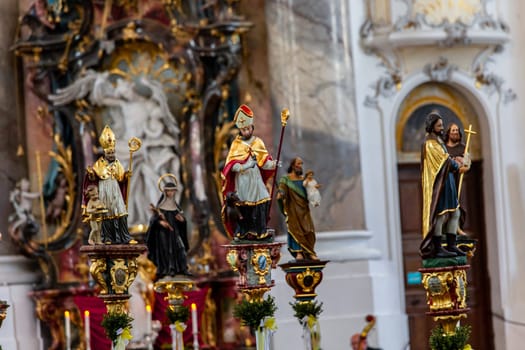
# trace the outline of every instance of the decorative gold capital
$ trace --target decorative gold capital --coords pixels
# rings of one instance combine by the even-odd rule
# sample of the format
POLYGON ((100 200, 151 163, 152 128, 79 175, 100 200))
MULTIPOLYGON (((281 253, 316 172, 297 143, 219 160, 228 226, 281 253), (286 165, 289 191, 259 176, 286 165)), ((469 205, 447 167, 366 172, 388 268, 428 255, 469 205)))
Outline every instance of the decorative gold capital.
POLYGON ((270 289, 269 287, 261 287, 259 288, 252 288, 242 289, 240 290, 246 300, 252 303, 254 302, 258 302, 262 301, 265 293, 271 290, 270 289))
POLYGON ((186 297, 184 294, 185 291, 191 291, 194 287, 194 282, 190 280, 181 280, 175 279, 170 281, 160 281, 155 283, 154 287, 157 292, 162 293, 167 293, 166 299, 168 300, 170 305, 181 305, 186 297))
POLYGON ((121 314, 127 313, 128 308, 128 304, 127 300, 121 299, 119 300, 104 300, 106 307, 108 313, 112 313, 121 314))
POLYGON ((441 323, 442 326, 444 331, 447 336, 451 336, 455 334, 456 333, 456 329, 458 322, 459 321, 463 318, 467 319, 467 314, 463 313, 458 315, 454 315, 438 316, 434 317, 434 321, 437 322, 441 323))

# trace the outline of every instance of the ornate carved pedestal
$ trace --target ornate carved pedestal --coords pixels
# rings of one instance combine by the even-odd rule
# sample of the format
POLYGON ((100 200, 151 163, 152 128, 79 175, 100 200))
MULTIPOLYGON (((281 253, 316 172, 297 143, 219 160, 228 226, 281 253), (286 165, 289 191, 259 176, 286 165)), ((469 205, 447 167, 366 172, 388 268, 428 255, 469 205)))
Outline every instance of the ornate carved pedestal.
POLYGON ((237 286, 247 300, 261 301, 264 294, 274 286, 274 282, 271 277, 271 269, 276 268, 278 262, 280 258, 280 250, 283 243, 275 243, 246 243, 223 245, 228 251, 226 258, 232 270, 240 274, 239 280, 237 286))
POLYGON ((302 260, 295 262, 291 262, 279 265, 286 274, 286 282, 294 289, 295 293, 294 298, 299 302, 311 302, 317 295, 315 292, 315 288, 321 283, 323 275, 322 271, 329 261, 321 261, 302 260))
POLYGON ((323 269, 329 261, 300 260, 279 265, 286 274, 286 281, 295 290, 294 298, 296 299, 296 303, 292 305, 299 322, 303 328, 303 339, 306 350, 320 350, 320 328, 318 320, 319 315, 322 311, 321 305, 314 300, 317 295, 314 289, 321 283, 323 275, 323 269))
POLYGON ((222 246, 229 250, 225 258, 234 272, 239 272, 240 276, 237 284, 237 288, 243 295, 243 300, 238 306, 244 310, 240 316, 235 316, 242 319, 245 325, 249 326, 255 333, 257 349, 265 349, 270 344, 271 338, 271 334, 275 329, 275 320, 273 316, 273 310, 263 305, 273 304, 273 300, 270 296, 267 300, 264 300, 264 294, 269 291, 275 284, 271 277, 271 270, 276 267, 280 257, 280 250, 283 243, 276 243, 272 240, 268 242, 260 241, 243 241, 239 242, 234 240, 231 244, 222 246), (261 316, 261 309, 264 309, 265 316, 261 316))
POLYGON ((136 276, 138 268, 137 263, 137 258, 147 250, 147 246, 140 244, 106 245, 83 246, 80 248, 80 252, 88 255, 91 262, 90 271, 91 275, 100 287, 99 297, 103 300, 107 308, 108 314, 122 314, 127 313, 127 302, 131 295, 129 294, 128 289, 134 280, 136 276))
POLYGON ((195 286, 195 281, 186 277, 179 277, 177 276, 169 279, 165 279, 157 281, 154 285, 155 290, 159 293, 167 293, 167 299, 170 305, 171 306, 175 306, 182 305, 185 297, 183 293, 187 291, 193 290, 195 286))
POLYGON ((468 316, 466 314, 469 310, 466 303, 467 291, 467 277, 466 270, 470 268, 470 265, 458 265, 455 266, 424 268, 418 269, 422 274, 422 282, 427 294, 427 303, 430 309, 427 315, 432 316, 436 322, 441 323, 446 334, 449 335, 454 335, 459 320, 468 316))
MULTIPOLYGON (((186 308, 183 304, 185 297, 183 292, 193 290, 196 282, 186 276, 176 276, 174 277, 170 277, 157 281, 154 286, 156 292, 161 293, 166 293, 168 302, 169 303, 168 308, 175 313, 180 313, 180 310, 186 308)), ((183 337, 183 333, 186 328, 186 320, 176 320, 170 326, 172 341, 172 350, 184 350, 183 337)), ((196 338, 197 332, 194 332, 194 343, 198 344, 198 340, 196 338)), ((196 325, 191 326, 196 328, 196 325)))

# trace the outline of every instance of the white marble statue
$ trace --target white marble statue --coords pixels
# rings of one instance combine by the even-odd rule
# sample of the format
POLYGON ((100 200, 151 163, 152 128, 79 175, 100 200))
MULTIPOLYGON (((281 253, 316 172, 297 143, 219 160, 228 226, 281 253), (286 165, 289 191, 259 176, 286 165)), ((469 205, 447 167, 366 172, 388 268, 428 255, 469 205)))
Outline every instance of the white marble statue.
POLYGON ((10 192, 10 200, 15 210, 15 212, 9 216, 9 221, 11 224, 11 229, 13 232, 22 225, 30 221, 35 221, 32 211, 33 201, 40 197, 40 193, 36 192, 30 192, 30 183, 28 179, 23 178, 17 182, 15 189, 10 192))
MULTIPOLYGON (((131 179, 130 195, 128 199, 128 223, 130 227, 140 224, 147 224, 149 220, 148 205, 156 201, 158 193, 156 180, 164 173, 173 173, 178 177, 180 170, 179 145, 179 129, 175 118, 169 109, 167 97, 160 83, 145 77, 141 77, 133 81, 122 78, 117 79, 115 85, 110 81, 108 72, 96 72, 88 69, 85 74, 66 88, 57 90, 57 94, 49 96, 51 100, 57 105, 65 104, 88 96, 88 100, 92 105, 106 108, 106 122, 112 126, 117 138, 123 141, 128 140, 132 137, 137 137, 142 140, 142 149, 133 155, 133 175, 131 179)), ((129 156, 128 146, 126 142, 119 142, 116 149, 117 157, 125 164, 129 156)))

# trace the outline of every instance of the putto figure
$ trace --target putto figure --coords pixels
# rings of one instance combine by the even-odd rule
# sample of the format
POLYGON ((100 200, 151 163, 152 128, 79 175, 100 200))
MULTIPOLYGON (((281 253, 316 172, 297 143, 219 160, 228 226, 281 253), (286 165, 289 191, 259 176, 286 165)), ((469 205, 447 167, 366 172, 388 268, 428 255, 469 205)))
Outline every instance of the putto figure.
POLYGON ((312 207, 319 207, 321 200, 321 195, 319 189, 321 186, 314 177, 314 173, 311 169, 305 173, 305 178, 303 182, 303 186, 305 187, 307 195, 309 202, 312 207))
POLYGON ((153 212, 149 225, 145 240, 148 247, 148 258, 157 266, 157 278, 161 278, 169 276, 173 277, 177 275, 189 275, 187 263, 187 252, 189 249, 189 244, 187 234, 187 223, 182 210, 176 201, 177 184, 173 182, 168 182, 161 188, 162 178, 167 175, 171 176, 174 181, 176 181, 175 176, 171 174, 167 174, 159 179, 159 188, 162 194, 156 206, 150 205, 153 212))
POLYGON ((88 199, 84 214, 85 220, 89 222, 90 226, 90 231, 88 240, 88 244, 93 245, 102 243, 101 236, 101 230, 102 225, 101 221, 103 216, 107 211, 103 203, 100 201, 98 193, 98 187, 94 185, 89 185, 86 190, 85 195, 88 199))
POLYGON ((253 136, 254 128, 253 120, 255 115, 247 105, 241 105, 236 112, 234 119, 235 124, 241 133, 235 138, 231 145, 222 174, 224 182, 223 189, 223 196, 225 204, 223 208, 223 222, 229 235, 237 239, 257 240, 266 239, 269 235, 267 228, 268 212, 270 205, 270 195, 266 185, 274 172, 276 163, 268 153, 263 141, 259 137, 253 136), (233 192, 237 193, 238 199, 235 204, 239 209, 241 220, 236 221, 232 220, 230 215, 226 215, 226 205, 233 192))
POLYGON ((318 260, 314 249, 315 241, 316 241, 314 224, 311 216, 307 191, 303 184, 305 180, 303 176, 303 160, 298 157, 291 160, 287 175, 282 176, 279 181, 279 188, 277 196, 278 201, 282 214, 286 217, 286 221, 288 233, 288 249, 292 255, 297 260, 318 260))
MULTIPOLYGON (((120 162, 115 156, 115 146, 116 142, 114 132, 106 125, 101 134, 99 141, 105 154, 97 160, 93 165, 87 167, 84 182, 84 194, 83 203, 85 207, 89 199, 86 195, 88 186, 92 185, 96 185, 98 189, 99 199, 108 211, 102 215, 101 236, 103 243, 112 243, 117 244, 136 243, 131 238, 128 230, 127 219, 127 211, 126 207, 129 182, 131 175, 131 171, 126 171, 120 162)), ((132 153, 134 149, 130 149, 132 153)))
POLYGON ((432 258, 444 258, 466 255, 456 245, 456 237, 460 216, 458 194, 454 174, 467 172, 470 166, 457 159, 452 159, 443 140, 444 133, 443 120, 438 111, 432 111, 426 118, 426 137, 421 154, 421 165, 423 200, 422 228, 423 240, 420 247, 421 256, 425 259, 432 258), (447 237, 447 249, 442 248, 441 237, 444 232, 447 237))

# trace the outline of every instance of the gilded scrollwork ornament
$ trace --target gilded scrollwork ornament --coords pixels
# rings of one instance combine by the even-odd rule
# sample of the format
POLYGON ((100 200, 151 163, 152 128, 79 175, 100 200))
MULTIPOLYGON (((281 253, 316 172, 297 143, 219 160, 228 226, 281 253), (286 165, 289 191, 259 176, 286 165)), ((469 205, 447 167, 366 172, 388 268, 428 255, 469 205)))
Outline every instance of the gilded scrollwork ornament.
POLYGON ((108 294, 108 289, 105 274, 106 276, 107 266, 105 258, 91 258, 90 273, 95 281, 96 281, 100 288, 100 294, 108 294))

